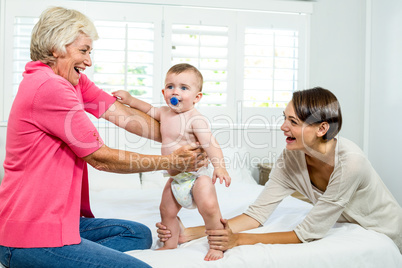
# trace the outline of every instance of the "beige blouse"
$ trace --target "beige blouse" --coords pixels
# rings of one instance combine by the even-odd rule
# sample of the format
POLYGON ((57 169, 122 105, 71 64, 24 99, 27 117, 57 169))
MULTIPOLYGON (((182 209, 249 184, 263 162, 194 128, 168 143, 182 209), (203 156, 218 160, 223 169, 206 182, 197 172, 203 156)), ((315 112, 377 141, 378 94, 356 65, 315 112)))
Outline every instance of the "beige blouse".
POLYGON ((285 197, 291 194, 296 190, 308 197, 314 206, 302 223, 297 226, 294 231, 301 241, 307 242, 322 238, 336 222, 345 222, 356 223, 367 229, 373 230, 386 235, 392 239, 402 254, 402 209, 385 185, 359 147, 351 141, 341 137, 337 139, 337 144, 335 154, 335 166, 325 192, 321 191, 312 185, 306 165, 305 154, 301 151, 290 151, 285 149, 275 164, 270 174, 270 178, 261 194, 245 213, 263 225, 277 206, 285 197))

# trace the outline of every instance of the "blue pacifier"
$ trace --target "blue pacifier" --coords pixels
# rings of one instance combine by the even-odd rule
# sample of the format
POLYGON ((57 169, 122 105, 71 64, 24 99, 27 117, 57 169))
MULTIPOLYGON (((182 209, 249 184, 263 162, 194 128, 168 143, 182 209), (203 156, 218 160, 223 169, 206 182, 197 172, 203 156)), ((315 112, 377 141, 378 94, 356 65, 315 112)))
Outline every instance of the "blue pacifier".
POLYGON ((175 106, 177 105, 179 101, 176 97, 172 97, 170 100, 170 103, 175 106))

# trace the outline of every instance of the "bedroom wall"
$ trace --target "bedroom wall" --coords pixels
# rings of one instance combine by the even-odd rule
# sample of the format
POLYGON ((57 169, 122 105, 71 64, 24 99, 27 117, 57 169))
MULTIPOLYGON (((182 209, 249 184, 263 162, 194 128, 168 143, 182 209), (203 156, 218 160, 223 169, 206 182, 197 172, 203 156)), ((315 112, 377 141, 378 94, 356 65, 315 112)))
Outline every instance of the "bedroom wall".
POLYGON ((402 2, 399 0, 390 0, 386 1, 376 0, 372 0, 372 16, 371 47, 370 93, 369 140, 368 154, 372 164, 402 207, 402 159, 401 155, 402 149, 402 144, 399 140, 402 133, 402 125, 399 121, 402 117, 400 105, 402 101, 402 31, 402 2))
POLYGON ((341 104, 343 116, 343 124, 340 136, 341 135, 355 142, 361 147, 363 146, 363 131, 364 127, 363 123, 364 99, 364 64, 365 30, 365 0, 356 0, 352 1, 348 0, 320 0, 314 3, 314 10, 311 17, 310 70, 310 86, 321 86, 330 90, 336 95, 341 104))
POLYGON ((344 119, 341 135, 355 142, 364 150, 372 164, 386 185, 398 202, 402 206, 402 169, 400 152, 402 151, 402 144, 398 142, 402 127, 397 121, 402 115, 401 109, 397 106, 402 100, 402 69, 401 65, 402 57, 402 2, 398 0, 383 1, 379 0, 357 0, 353 1, 343 0, 319 0, 314 5, 314 11, 311 17, 310 74, 310 86, 320 85, 333 91, 340 100, 344 119), (366 32, 368 40, 366 44, 366 32))

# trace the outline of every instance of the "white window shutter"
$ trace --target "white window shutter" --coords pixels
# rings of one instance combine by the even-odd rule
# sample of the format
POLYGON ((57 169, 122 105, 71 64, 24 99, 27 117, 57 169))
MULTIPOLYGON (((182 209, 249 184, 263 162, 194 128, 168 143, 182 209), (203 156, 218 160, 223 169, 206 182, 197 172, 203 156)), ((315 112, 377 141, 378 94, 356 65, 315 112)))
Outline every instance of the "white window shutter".
POLYGON ((227 106, 228 54, 228 27, 184 24, 172 24, 172 30, 171 61, 173 65, 179 63, 188 63, 196 67, 202 74, 204 79, 203 92, 203 98, 199 106, 207 106, 212 105, 227 106))
POLYGON ((22 73, 24 72, 26 63, 31 61, 30 54, 30 43, 32 30, 38 19, 33 17, 15 17, 14 21, 13 44, 13 64, 12 73, 13 79, 12 86, 13 90, 12 95, 15 96, 18 90, 19 85, 22 80, 22 73))
POLYGON ((95 25, 98 31, 100 39, 97 43, 93 55, 93 78, 95 83, 105 91, 110 92, 121 89, 126 90, 132 95, 147 102, 152 102, 153 90, 154 60, 154 27, 153 23, 144 23, 117 21, 95 21, 95 25))
POLYGON ((285 107, 287 103, 292 97, 292 92, 297 89, 298 75, 298 32, 289 30, 281 30, 258 28, 246 28, 245 33, 244 62, 244 87, 243 96, 244 106, 249 107, 285 107))

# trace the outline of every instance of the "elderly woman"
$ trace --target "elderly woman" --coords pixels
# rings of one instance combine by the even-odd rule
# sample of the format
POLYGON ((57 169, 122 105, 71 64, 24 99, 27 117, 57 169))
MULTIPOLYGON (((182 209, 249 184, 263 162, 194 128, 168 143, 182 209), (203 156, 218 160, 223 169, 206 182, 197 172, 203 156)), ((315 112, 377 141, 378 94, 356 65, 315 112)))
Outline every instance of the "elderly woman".
MULTIPOLYGON (((226 250, 239 245, 249 245, 258 243, 275 244, 310 242, 323 237, 336 222, 349 222, 358 224, 367 229, 383 233, 393 240, 402 253, 402 209, 386 187, 361 150, 353 142, 341 137, 335 137, 341 129, 342 121, 340 106, 335 96, 328 90, 321 88, 314 88, 307 90, 295 92, 291 101, 287 106, 284 112, 284 122, 281 128, 286 138, 286 148, 277 161, 261 194, 245 213, 229 220, 222 220, 225 226, 225 230, 211 230, 207 231, 210 247, 221 250, 226 250), (295 191, 299 191, 315 205, 301 224, 291 231, 278 233, 252 234, 239 232, 255 228, 265 223, 280 202, 295 191)), ((205 235, 205 229, 201 227, 186 228, 179 239, 182 243, 205 235)), ((157 223, 159 236, 163 242, 171 236, 165 226, 157 223)))
POLYGON ((44 11, 33 30, 31 44, 31 57, 33 61, 28 63, 10 114, 7 131, 6 158, 4 163, 5 175, 0 188, 0 262, 7 267, 149 267, 148 265, 122 252, 130 250, 149 248, 152 242, 150 231, 147 227, 139 223, 113 219, 95 219, 91 212, 89 203, 87 163, 100 170, 123 173, 128 173, 167 169, 194 170, 207 163, 206 154, 194 146, 183 147, 166 156, 150 156, 108 148, 103 142, 86 112, 106 119, 131 132, 157 141, 161 140, 158 123, 143 113, 123 106, 113 97, 101 90, 82 73, 91 63, 92 42, 98 38, 94 25, 87 17, 77 11, 56 7, 44 11))

